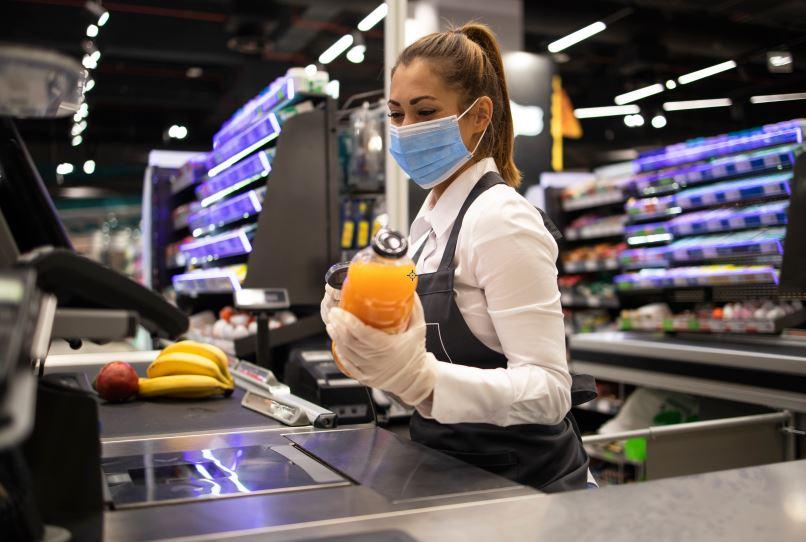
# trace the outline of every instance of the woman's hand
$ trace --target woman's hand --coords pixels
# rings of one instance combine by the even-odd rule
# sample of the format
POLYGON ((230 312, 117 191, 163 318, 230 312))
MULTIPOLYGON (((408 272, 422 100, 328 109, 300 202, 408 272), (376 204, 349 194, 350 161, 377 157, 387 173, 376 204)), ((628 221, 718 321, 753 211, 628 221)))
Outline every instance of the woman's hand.
POLYGON ((325 293, 320 305, 320 312, 323 322, 327 325, 329 322, 329 314, 331 310, 339 305, 340 299, 341 291, 332 287, 326 283, 325 286, 325 293))
POLYGON ((351 313, 338 308, 332 308, 328 316, 327 332, 334 342, 336 354, 351 377, 368 386, 381 389, 394 394, 409 405, 415 406, 430 396, 434 388, 437 361, 432 354, 426 352, 425 343, 426 330, 422 306, 417 294, 407 330, 397 334, 390 334, 366 325, 351 313))

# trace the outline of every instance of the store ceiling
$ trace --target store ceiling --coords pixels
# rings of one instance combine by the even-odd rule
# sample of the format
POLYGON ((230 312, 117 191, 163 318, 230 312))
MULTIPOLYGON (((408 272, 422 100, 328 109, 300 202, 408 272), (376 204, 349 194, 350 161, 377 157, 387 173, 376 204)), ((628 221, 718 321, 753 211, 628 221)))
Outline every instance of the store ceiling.
MULTIPOLYGON (((208 150, 213 133, 232 112, 290 66, 309 64, 341 35, 355 30, 357 22, 378 5, 376 0, 119 0, 102 2, 112 15, 97 41, 103 56, 94 74, 96 86, 88 95, 90 115, 83 145, 72 149, 68 135, 72 120, 23 122, 21 127, 46 180, 55 183, 55 165, 63 160, 77 163, 93 157, 99 165, 90 178, 79 173, 64 178, 64 186, 94 184, 130 193, 139 192, 143 165, 148 149, 208 150), (174 123, 188 126, 188 138, 180 142, 162 140, 166 129, 174 123)), ((667 113, 667 128, 627 128, 620 117, 583 121, 584 139, 567 143, 568 166, 591 166, 622 155, 601 152, 648 146, 806 115, 806 101, 750 106, 749 95, 806 91, 806 3, 802 0, 569 0, 553 2, 524 0, 525 49, 543 53, 550 42, 596 20, 620 15, 605 31, 567 50, 567 60, 558 67, 575 107, 612 105, 617 94, 734 58, 741 67, 638 102, 648 114, 658 108, 663 101, 729 97, 735 107, 667 113), (769 74, 766 65, 766 51, 786 44, 795 56, 795 72, 790 74, 769 74)), ((86 25, 84 0, 4 0, 0 2, 0 34, 6 40, 54 48, 79 58, 86 25)), ((327 67, 341 82, 342 96, 382 87, 382 29, 380 25, 368 33, 366 61, 352 65, 343 56, 327 67)))
POLYGON ((597 20, 617 19, 603 32, 566 50, 567 60, 558 66, 564 85, 575 107, 614 106, 614 97, 622 93, 733 59, 740 67, 639 101, 646 120, 642 128, 627 128, 622 117, 583 120, 584 139, 567 143, 567 163, 593 167, 608 159, 618 159, 629 154, 601 152, 672 143, 695 136, 714 134, 771 122, 806 116, 806 100, 757 105, 750 105, 749 97, 753 95, 806 92, 806 0, 567 0, 563 2, 525 1, 525 46, 527 50, 546 51, 547 44, 597 20), (730 97, 734 105, 726 108, 666 112, 667 126, 659 130, 649 126, 650 117, 659 111, 663 102, 730 97), (794 73, 770 73, 767 68, 766 51, 788 48, 794 59, 794 73))
MULTIPOLYGON (((63 179, 64 187, 74 183, 112 185, 125 192, 139 191, 148 150, 156 148, 183 150, 209 150, 213 133, 241 105, 292 66, 304 66, 312 62, 341 35, 355 31, 357 23, 378 5, 378 0, 317 1, 313 0, 123 0, 102 2, 111 15, 95 41, 103 55, 93 75, 97 86, 86 95, 90 113, 82 145, 72 149, 69 136, 72 119, 53 121, 28 121, 21 123, 22 131, 46 181, 56 182, 55 165, 66 160, 78 164, 91 157, 98 163, 95 175, 87 177, 78 172, 63 179), (173 123, 188 126, 188 137, 182 141, 164 141, 163 135, 173 123)), ((0 36, 5 40, 57 49, 78 59, 82 56, 81 41, 88 23, 83 0, 1 0, 0 5, 0 36)), ((350 64, 343 55, 327 67, 340 82, 342 96, 383 87, 383 34, 381 25, 364 34, 367 50, 363 64, 350 64)))

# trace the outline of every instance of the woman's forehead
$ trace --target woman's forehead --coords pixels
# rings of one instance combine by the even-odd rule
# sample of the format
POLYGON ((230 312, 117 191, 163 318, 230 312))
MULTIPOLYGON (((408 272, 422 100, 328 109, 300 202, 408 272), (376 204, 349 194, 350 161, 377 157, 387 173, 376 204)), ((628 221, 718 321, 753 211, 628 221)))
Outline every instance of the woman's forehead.
POLYGON ((390 99, 402 104, 417 96, 430 95, 442 101, 455 99, 454 93, 444 84, 442 79, 431 66, 429 62, 420 59, 416 59, 407 65, 401 64, 396 67, 391 83, 390 99))

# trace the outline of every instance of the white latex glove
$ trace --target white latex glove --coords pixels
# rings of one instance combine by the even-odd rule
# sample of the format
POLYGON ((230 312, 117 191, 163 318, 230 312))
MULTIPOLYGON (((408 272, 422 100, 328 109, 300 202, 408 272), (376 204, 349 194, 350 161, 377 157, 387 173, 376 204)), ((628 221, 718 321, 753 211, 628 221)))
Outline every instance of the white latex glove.
POLYGON ((320 312, 323 322, 327 325, 329 322, 329 314, 331 309, 339 305, 341 290, 333 288, 333 287, 326 283, 325 286, 325 294, 320 305, 320 312))
POLYGON ((334 308, 330 311, 327 332, 334 342, 336 354, 351 377, 370 387, 382 389, 395 395, 409 405, 416 406, 431 395, 435 384, 437 359, 425 349, 426 329, 422 306, 417 294, 407 330, 397 334, 390 334, 366 325, 352 314, 339 308, 334 308))

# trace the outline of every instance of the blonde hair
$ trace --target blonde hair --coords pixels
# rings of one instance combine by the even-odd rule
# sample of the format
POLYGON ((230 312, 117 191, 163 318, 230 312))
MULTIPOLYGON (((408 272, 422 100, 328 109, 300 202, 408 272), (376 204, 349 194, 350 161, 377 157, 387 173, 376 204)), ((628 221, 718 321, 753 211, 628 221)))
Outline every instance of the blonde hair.
POLYGON ((475 160, 492 156, 501 175, 508 185, 517 188, 521 181, 521 173, 513 161, 514 133, 508 93, 501 54, 496 37, 487 25, 476 23, 468 23, 457 29, 429 34, 405 48, 398 57, 394 70, 399 64, 408 65, 416 59, 421 58, 439 64, 434 71, 442 77, 448 86, 460 92, 463 108, 469 107, 474 100, 481 96, 488 96, 494 104, 490 125, 482 137, 475 160))

